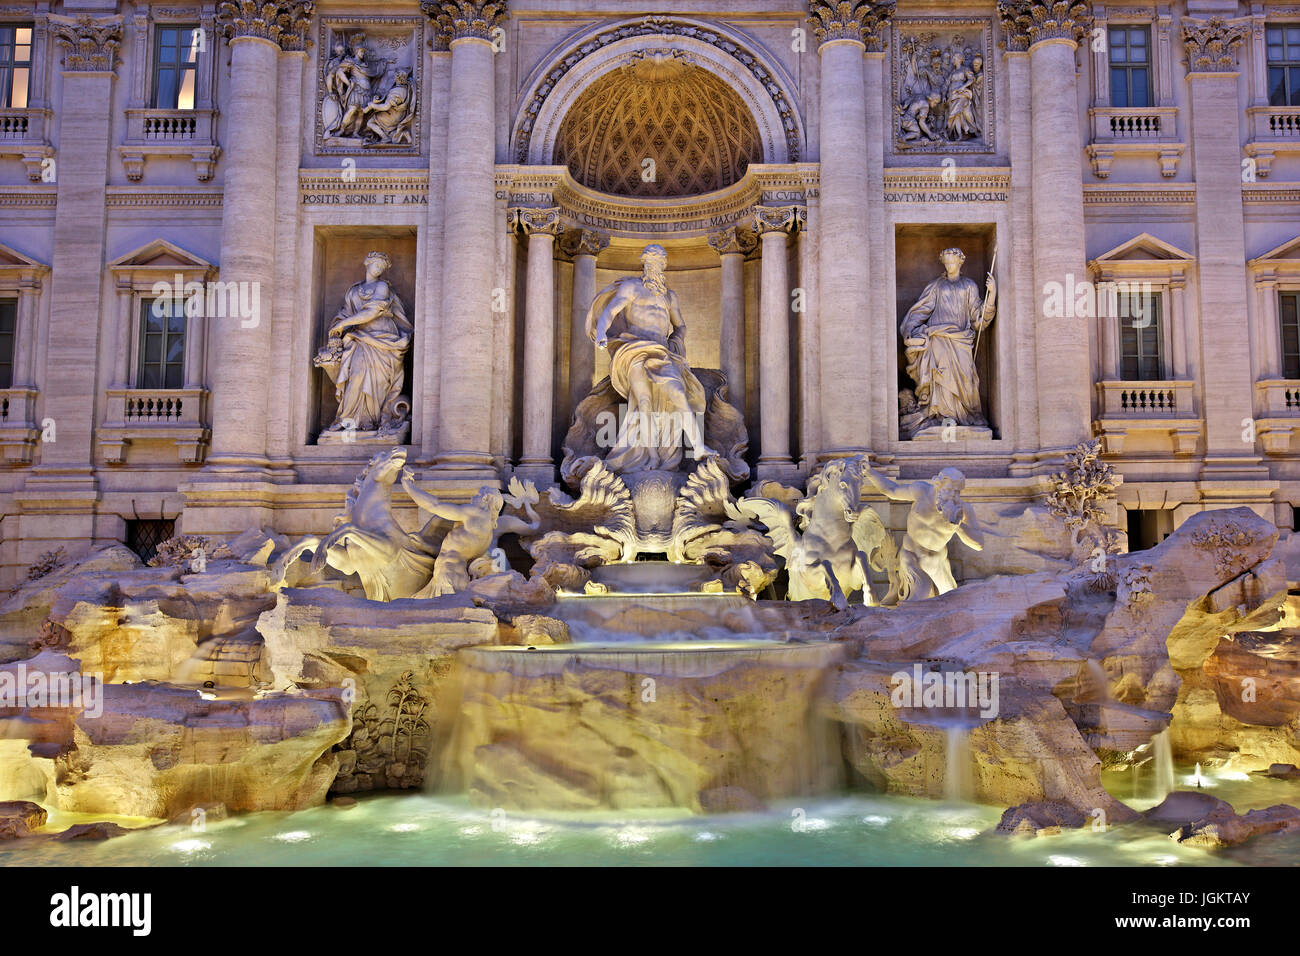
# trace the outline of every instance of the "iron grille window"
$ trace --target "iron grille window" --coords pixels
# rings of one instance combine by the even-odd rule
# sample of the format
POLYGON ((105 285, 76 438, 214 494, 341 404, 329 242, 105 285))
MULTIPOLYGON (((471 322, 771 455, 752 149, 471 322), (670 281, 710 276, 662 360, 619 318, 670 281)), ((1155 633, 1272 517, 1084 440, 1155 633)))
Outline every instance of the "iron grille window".
POLYGON ((142 303, 137 387, 144 389, 178 389, 183 387, 184 367, 184 342, 185 328, 184 301, 174 298, 162 297, 158 299, 145 299, 142 303))
POLYGON ((1292 24, 1266 27, 1266 51, 1269 97, 1269 104, 1275 106, 1300 105, 1300 24, 1292 24))
POLYGON ((1161 350, 1161 329, 1160 296, 1156 293, 1135 296, 1136 303, 1127 296, 1120 296, 1121 312, 1119 317, 1121 336, 1122 381, 1158 381, 1164 379, 1163 364, 1161 350))
POLYGON ((32 25, 0 24, 0 107, 20 109, 28 107, 32 44, 32 25))
POLYGON ((17 316, 17 301, 12 299, 0 300, 0 389, 11 389, 13 382, 13 370, 17 316))
POLYGON ((126 546, 146 563, 156 555, 159 545, 175 535, 175 519, 137 519, 126 521, 126 546))
POLYGON ((1279 292, 1278 304, 1283 372, 1283 377, 1287 379, 1300 379, 1300 290, 1279 292))
POLYGON ((1147 107, 1151 105, 1150 86, 1150 29, 1144 26, 1112 26, 1109 30, 1109 54, 1111 89, 1111 104, 1116 107, 1147 107))
POLYGON ((195 107, 196 68, 201 34, 198 25, 176 25, 155 28, 154 86, 154 107, 160 109, 172 109, 191 110, 195 107))

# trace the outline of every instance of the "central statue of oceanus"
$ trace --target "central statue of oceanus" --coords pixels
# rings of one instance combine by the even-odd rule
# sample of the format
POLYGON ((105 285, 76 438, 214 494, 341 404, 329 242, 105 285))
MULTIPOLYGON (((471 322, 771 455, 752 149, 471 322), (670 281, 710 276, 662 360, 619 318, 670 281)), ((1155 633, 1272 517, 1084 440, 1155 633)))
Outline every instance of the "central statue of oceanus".
POLYGON ((586 334, 597 347, 609 350, 610 372, 577 407, 565 444, 564 480, 575 486, 597 461, 611 473, 621 476, 655 473, 683 474, 710 460, 716 460, 728 478, 736 482, 749 476, 744 460, 747 438, 741 413, 727 401, 727 380, 719 370, 692 368, 686 357, 686 327, 678 297, 666 284, 667 251, 654 243, 641 251, 642 275, 619 278, 594 296, 586 317, 586 334))

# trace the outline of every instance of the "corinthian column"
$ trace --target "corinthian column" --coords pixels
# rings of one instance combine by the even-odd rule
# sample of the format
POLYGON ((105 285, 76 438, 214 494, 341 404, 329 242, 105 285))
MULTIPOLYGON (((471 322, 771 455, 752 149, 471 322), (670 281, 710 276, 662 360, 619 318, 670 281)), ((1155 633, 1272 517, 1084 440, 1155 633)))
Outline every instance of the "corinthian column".
POLYGON ((494 275, 493 261, 498 225, 495 214, 494 54, 493 32, 505 17, 507 3, 481 0, 424 0, 421 7, 433 20, 451 51, 446 152, 448 165, 443 213, 447 234, 444 245, 442 339, 440 346, 439 448, 433 462, 441 480, 463 481, 471 488, 498 481, 491 450, 492 403, 507 398, 492 395, 493 341, 492 305, 494 288, 505 286, 506 279, 494 275))
POLYGON ((590 394, 593 384, 595 361, 595 345, 586 334, 585 323, 587 312, 596 293, 595 281, 596 261, 598 254, 609 246, 609 236, 587 229, 580 229, 567 233, 563 242, 564 250, 573 259, 573 281, 570 338, 570 390, 569 415, 590 394))
MULTIPOLYGON (((866 257, 846 254, 848 250, 863 247, 869 197, 867 102, 864 53, 882 50, 885 25, 894 8, 894 2, 810 0, 809 16, 819 43, 820 71, 820 302, 817 309, 821 325, 822 430, 819 457, 825 458, 868 449, 871 439, 869 384, 863 380, 870 361, 869 337, 861 326, 870 312, 870 282, 866 257)), ((887 131, 876 128, 871 134, 882 138, 887 131)))
POLYGON ((791 479, 795 470, 790 457, 790 371, 789 367, 790 311, 790 294, 788 274, 788 237, 804 219, 804 209, 798 206, 754 207, 755 226, 761 242, 761 265, 759 351, 760 454, 757 477, 761 479, 791 479))
POLYGON ((1055 283, 1081 282, 1087 277, 1083 227, 1082 154, 1079 148, 1075 56, 1078 43, 1092 22, 1086 2, 1045 2, 1041 0, 1014 0, 999 6, 1010 49, 1027 46, 1029 51, 1030 131, 1032 159, 1033 257, 1037 304, 1035 351, 1040 449, 1050 455, 1064 452, 1091 434, 1091 363, 1087 351, 1090 338, 1089 319, 1045 316, 1043 290, 1055 283))
POLYGON ((523 405, 522 413, 523 447, 516 473, 543 486, 553 484, 555 479, 551 449, 553 425, 555 351, 555 313, 554 248, 555 238, 560 229, 560 210, 556 208, 514 210, 511 215, 528 239, 526 270, 525 307, 523 405))
POLYGON ((745 382, 745 315, 744 258, 755 246, 751 233, 733 227, 710 234, 708 244, 719 253, 721 261, 721 298, 720 365, 727 379, 729 400, 743 415, 747 404, 745 382))
POLYGON ((268 479, 267 440, 273 374, 272 323, 276 254, 275 231, 279 66, 281 48, 301 48, 313 6, 312 2, 265 2, 261 0, 226 0, 218 5, 217 22, 230 47, 231 101, 240 105, 238 120, 229 124, 225 149, 220 278, 226 289, 240 290, 222 298, 251 305, 246 314, 224 307, 217 316, 207 316, 210 378, 212 390, 212 448, 204 470, 234 480, 268 479))
POLYGON ((1244 425, 1253 418, 1253 379, 1249 336, 1243 333, 1223 335, 1209 332, 1218 317, 1244 316, 1249 292, 1246 267, 1238 130, 1235 122, 1224 121, 1238 116, 1236 49, 1245 39, 1245 29, 1214 18, 1207 22, 1183 20, 1196 188, 1195 207, 1199 304, 1205 361, 1200 363, 1202 409, 1206 424, 1204 479, 1240 477, 1241 469, 1260 464, 1254 442, 1243 441, 1244 425))

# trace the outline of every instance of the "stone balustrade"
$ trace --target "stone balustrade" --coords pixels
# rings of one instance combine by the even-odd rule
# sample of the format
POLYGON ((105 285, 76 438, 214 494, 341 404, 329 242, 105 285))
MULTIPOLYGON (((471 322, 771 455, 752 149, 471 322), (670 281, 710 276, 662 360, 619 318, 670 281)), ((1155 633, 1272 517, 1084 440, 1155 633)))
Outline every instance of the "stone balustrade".
POLYGON ((98 443, 108 463, 119 464, 125 461, 127 445, 136 442, 170 442, 178 449, 180 460, 188 464, 202 463, 211 433, 205 423, 205 408, 209 394, 206 389, 188 388, 184 389, 109 389, 106 393, 106 413, 104 426, 98 430, 98 443))
POLYGON ((1250 137, 1245 147, 1245 154, 1255 160, 1255 173, 1260 178, 1267 178, 1273 161, 1280 154, 1300 154, 1300 106, 1253 106, 1246 109, 1250 137))
POLYGON ((1102 439, 1106 454, 1119 454, 1132 439, 1138 437, 1155 453, 1186 455, 1194 453, 1202 431, 1202 420, 1195 406, 1196 383, 1192 381, 1131 381, 1113 380, 1096 383, 1100 419, 1094 423, 1094 429, 1102 439))
POLYGON ((134 182, 142 180, 146 159, 152 156, 189 158, 195 165, 196 177, 201 182, 206 182, 212 177, 220 150, 215 137, 217 111, 209 109, 180 110, 141 108, 126 109, 127 130, 124 142, 118 148, 128 179, 134 182))
POLYGON ((35 402, 38 391, 34 388, 0 389, 0 455, 5 463, 16 464, 30 463, 33 459, 33 454, 40 432, 34 420, 35 402))
POLYGON ((1162 176, 1169 179, 1176 175, 1178 163, 1186 146, 1177 137, 1177 107, 1120 107, 1100 106, 1089 109, 1090 141, 1087 150, 1094 172, 1100 179, 1108 178, 1114 160, 1119 157, 1154 157, 1159 162, 1162 176))

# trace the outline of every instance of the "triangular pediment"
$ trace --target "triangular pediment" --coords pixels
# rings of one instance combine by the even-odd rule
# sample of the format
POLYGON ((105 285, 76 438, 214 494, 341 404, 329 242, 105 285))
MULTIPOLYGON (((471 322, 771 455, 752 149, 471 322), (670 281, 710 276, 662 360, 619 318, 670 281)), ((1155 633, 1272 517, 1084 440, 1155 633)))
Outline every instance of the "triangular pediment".
POLYGON ((47 269, 46 265, 3 244, 0 244, 0 268, 22 268, 47 269))
POLYGON ((1249 265, 1254 266, 1274 262, 1293 261, 1300 260, 1300 235, 1288 240, 1258 257, 1249 261, 1249 265))
POLYGON ((1096 257, 1093 262, 1098 264, 1107 263, 1160 260, 1161 261, 1178 261, 1191 262, 1193 258, 1189 253, 1148 233, 1142 233, 1096 257))
POLYGON ((212 264, 197 256, 164 239, 155 239, 149 243, 109 263, 109 269, 134 268, 148 268, 186 270, 207 270, 212 268, 212 264))

